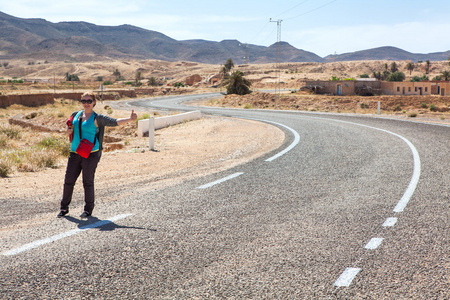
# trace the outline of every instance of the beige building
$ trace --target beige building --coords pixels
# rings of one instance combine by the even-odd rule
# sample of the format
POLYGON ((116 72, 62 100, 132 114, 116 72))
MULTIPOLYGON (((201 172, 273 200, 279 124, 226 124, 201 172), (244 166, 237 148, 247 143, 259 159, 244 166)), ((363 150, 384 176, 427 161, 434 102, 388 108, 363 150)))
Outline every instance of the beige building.
POLYGON ((359 80, 329 81, 305 81, 302 89, 308 89, 320 94, 343 95, 437 95, 446 96, 450 95, 450 82, 444 81, 403 82, 393 82, 370 80, 359 80))

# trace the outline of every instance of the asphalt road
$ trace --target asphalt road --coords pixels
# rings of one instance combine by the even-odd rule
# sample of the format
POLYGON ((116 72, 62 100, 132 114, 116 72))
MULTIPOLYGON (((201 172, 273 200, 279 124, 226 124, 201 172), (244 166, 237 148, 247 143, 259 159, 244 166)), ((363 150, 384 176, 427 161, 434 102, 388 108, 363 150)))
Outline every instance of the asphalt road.
MULTIPOLYGON (((450 145, 450 128, 445 126, 367 117, 284 111, 237 110, 199 107, 204 113, 256 119, 271 123, 285 131, 286 139, 283 146, 261 158, 225 171, 152 192, 130 189, 125 197, 95 211, 97 216, 86 222, 74 217, 37 222, 36 228, 18 230, 16 234, 1 242, 0 271, 0 298, 5 299, 240 299, 450 299, 450 225, 449 221, 450 145)), ((194 96, 184 96, 180 98, 151 99, 129 102, 134 106, 187 110, 196 108, 177 104, 194 96)))

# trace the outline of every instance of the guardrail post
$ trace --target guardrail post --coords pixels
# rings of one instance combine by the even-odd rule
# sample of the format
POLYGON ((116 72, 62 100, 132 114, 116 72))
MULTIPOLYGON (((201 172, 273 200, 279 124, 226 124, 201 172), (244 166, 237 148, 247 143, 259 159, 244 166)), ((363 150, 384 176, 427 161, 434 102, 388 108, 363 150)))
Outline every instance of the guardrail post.
POLYGON ((155 118, 152 116, 150 116, 149 119, 149 146, 150 150, 155 150, 154 146, 155 140, 155 118))
POLYGON ((379 100, 378 103, 377 114, 380 115, 381 114, 380 105, 381 102, 379 100))

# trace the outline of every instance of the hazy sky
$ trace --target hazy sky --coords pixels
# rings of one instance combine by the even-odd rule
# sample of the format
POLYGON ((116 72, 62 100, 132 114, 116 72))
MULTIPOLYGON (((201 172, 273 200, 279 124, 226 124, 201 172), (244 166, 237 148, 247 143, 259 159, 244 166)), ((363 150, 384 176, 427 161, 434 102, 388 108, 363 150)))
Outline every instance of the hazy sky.
POLYGON ((280 0, 276 1, 258 0, 196 1, 128 0, 79 0, 75 1, 53 0, 38 1, 34 0, 0 0, 0 11, 21 18, 41 18, 55 23, 62 21, 83 21, 99 25, 116 25, 129 24, 143 28, 160 32, 176 40, 199 39, 218 41, 229 39, 236 39, 243 43, 269 46, 277 41, 277 23, 268 20, 281 20, 281 39, 300 49, 313 52, 323 57, 335 53, 340 54, 384 46, 395 46, 414 53, 426 53, 450 51, 450 0, 280 0))

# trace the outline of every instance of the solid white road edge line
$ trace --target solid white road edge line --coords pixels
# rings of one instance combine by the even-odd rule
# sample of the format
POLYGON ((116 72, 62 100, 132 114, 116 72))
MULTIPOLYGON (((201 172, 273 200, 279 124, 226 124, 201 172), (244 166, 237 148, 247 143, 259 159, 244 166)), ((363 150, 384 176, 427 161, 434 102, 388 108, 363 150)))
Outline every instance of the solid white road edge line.
POLYGON ((248 120, 251 120, 269 123, 277 125, 285 128, 293 133, 294 137, 294 141, 286 148, 280 152, 273 156, 265 160, 266 162, 270 162, 280 157, 285 154, 291 150, 299 143, 300 139, 300 135, 293 129, 287 126, 280 123, 270 121, 261 119, 255 119, 251 118, 248 120))
POLYGON ((325 119, 328 120, 350 124, 368 128, 384 132, 395 136, 399 138, 405 142, 409 147, 412 152, 413 156, 414 165, 413 170, 413 174, 411 178, 410 182, 404 194, 395 207, 393 211, 398 213, 403 211, 406 206, 414 193, 418 183, 420 177, 421 171, 421 166, 420 157, 417 150, 413 144, 408 140, 402 136, 393 132, 379 128, 361 124, 346 121, 330 119, 325 119))
MULTIPOLYGON (((329 119, 324 119, 330 121, 334 121, 368 128, 384 132, 395 136, 399 138, 405 142, 409 147, 412 152, 413 156, 414 165, 413 172, 410 182, 404 194, 395 207, 393 211, 396 212, 402 212, 408 203, 414 192, 416 188, 420 177, 421 169, 420 157, 417 150, 411 142, 398 134, 392 132, 387 130, 357 123, 339 120, 329 119)), ((353 279, 359 272, 362 269, 358 268, 347 268, 341 275, 335 283, 334 286, 344 286, 348 287, 353 279)), ((397 218, 390 218, 382 225, 389 224, 385 226, 393 226, 397 220, 397 218)), ((382 243, 382 238, 381 241, 377 239, 374 243, 382 243)), ((365 246, 372 247, 371 242, 365 246)), ((316 119, 323 119, 316 117, 309 117, 316 119)), ((379 246, 378 244, 375 248, 379 246)))
POLYGON ((20 253, 40 246, 54 241, 74 235, 86 230, 99 227, 127 217, 134 214, 121 214, 106 220, 99 221, 95 223, 91 224, 72 230, 59 234, 43 239, 35 241, 17 248, 7 251, 1 253, 2 255, 7 256, 15 255, 20 253))
POLYGON ((348 287, 351 283, 352 281, 361 270, 361 268, 346 268, 344 271, 336 281, 334 284, 334 286, 343 287, 348 287))
POLYGON ((207 184, 198 187, 195 189, 204 189, 209 188, 213 186, 221 183, 226 181, 237 177, 245 173, 242 172, 238 172, 223 178, 207 184))
POLYGON ((294 148, 300 141, 300 136, 296 131, 289 127, 285 125, 279 123, 263 120, 259 120, 266 122, 278 125, 279 126, 281 126, 289 130, 290 131, 294 134, 294 141, 286 148, 282 151, 275 155, 265 160, 266 162, 270 162, 282 156, 294 148))

